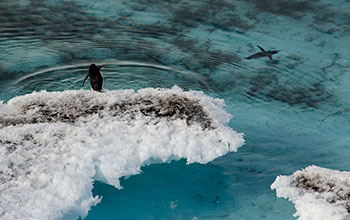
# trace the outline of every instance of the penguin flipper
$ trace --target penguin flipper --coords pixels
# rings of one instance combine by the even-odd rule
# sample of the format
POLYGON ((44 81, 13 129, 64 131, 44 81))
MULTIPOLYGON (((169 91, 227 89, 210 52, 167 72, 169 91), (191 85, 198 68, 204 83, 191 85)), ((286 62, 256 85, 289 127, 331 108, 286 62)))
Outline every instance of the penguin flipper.
POLYGON ((88 73, 83 81, 83 83, 82 87, 84 87, 85 83, 85 82, 89 76, 89 73, 88 73))
POLYGON ((102 70, 104 66, 104 65, 102 65, 97 69, 102 70))
POLYGON ((272 55, 268 55, 269 58, 272 62, 272 55))
POLYGON ((257 46, 262 52, 266 52, 261 46, 257 45, 257 46))

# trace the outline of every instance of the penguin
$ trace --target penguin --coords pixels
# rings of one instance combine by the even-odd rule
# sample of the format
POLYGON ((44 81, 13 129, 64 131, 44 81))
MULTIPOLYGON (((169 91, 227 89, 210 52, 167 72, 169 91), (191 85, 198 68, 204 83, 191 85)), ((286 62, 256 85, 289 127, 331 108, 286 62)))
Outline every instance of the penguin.
POLYGON ((102 92, 103 78, 101 71, 101 70, 104 66, 97 67, 95 64, 91 64, 89 68, 89 69, 88 73, 83 82, 82 88, 83 86, 84 88, 85 82, 89 76, 90 80, 91 89, 95 91, 102 92))
POLYGON ((262 48, 263 47, 257 46, 262 52, 259 52, 245 58, 248 59, 253 59, 267 56, 267 58, 268 56, 271 61, 272 59, 272 55, 278 53, 279 51, 280 50, 266 51, 262 48))

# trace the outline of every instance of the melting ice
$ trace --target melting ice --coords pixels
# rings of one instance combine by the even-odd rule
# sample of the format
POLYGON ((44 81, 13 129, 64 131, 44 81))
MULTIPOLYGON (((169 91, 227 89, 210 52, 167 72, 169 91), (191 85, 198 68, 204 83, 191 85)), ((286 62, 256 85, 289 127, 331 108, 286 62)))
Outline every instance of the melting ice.
POLYGON ((288 198, 290 200, 294 203, 297 211, 294 216, 300 216, 298 220, 341 220, 350 219, 350 172, 342 172, 335 170, 328 169, 315 166, 310 166, 300 171, 297 171, 290 176, 278 176, 275 181, 271 186, 272 189, 275 189, 278 197, 288 198))
POLYGON ((103 93, 82 90, 58 92, 38 92, 14 98, 6 104, 0 102, 0 216, 4 219, 57 219, 62 218, 75 219, 79 216, 85 217, 91 206, 96 205, 102 198, 92 195, 93 181, 99 180, 121 189, 119 177, 134 175, 141 172, 141 167, 151 163, 166 162, 176 159, 185 158, 188 163, 206 163, 229 152, 234 152, 244 143, 243 134, 236 132, 226 125, 232 117, 223 110, 224 100, 211 98, 198 91, 184 91, 177 87, 171 89, 158 89, 148 88, 137 91, 131 90, 110 91, 103 93))

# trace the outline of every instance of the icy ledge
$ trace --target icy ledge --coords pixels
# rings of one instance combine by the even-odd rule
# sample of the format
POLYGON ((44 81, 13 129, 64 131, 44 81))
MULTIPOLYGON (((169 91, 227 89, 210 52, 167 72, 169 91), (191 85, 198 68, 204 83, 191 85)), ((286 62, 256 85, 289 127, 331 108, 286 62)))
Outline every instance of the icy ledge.
POLYGON ((310 166, 300 171, 297 171, 290 176, 278 176, 275 181, 271 186, 271 190, 276 190, 277 197, 287 198, 294 203, 297 211, 294 215, 295 217, 299 216, 298 220, 341 220, 350 219, 350 172, 343 172, 314 166, 310 166))
POLYGON ((99 93, 85 90, 56 92, 39 92, 15 98, 5 104, 0 102, 0 219, 25 219, 29 220, 52 219, 77 219, 79 215, 84 218, 92 206, 97 204, 102 198, 92 195, 93 181, 99 180, 121 189, 119 177, 140 174, 142 166, 152 163, 159 163, 184 158, 189 163, 206 163, 229 152, 234 152, 244 143, 243 135, 224 125, 230 121, 231 115, 223 110, 224 100, 211 98, 198 91, 184 91, 177 87, 171 89, 160 89, 148 88, 137 91, 131 90, 121 90, 99 93))

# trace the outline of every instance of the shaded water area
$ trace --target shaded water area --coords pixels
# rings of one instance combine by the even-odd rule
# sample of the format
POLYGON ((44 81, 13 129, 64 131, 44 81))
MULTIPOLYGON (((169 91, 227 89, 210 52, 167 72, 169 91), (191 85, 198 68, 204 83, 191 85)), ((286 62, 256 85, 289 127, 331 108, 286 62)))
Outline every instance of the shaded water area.
POLYGON ((143 167, 142 174, 121 179, 122 190, 95 180, 93 193, 103 197, 102 202, 90 209, 87 219, 293 219, 294 205, 283 199, 278 199, 270 187, 277 175, 288 174, 311 165, 350 171, 350 102, 348 96, 350 77, 350 4, 348 0, 334 2, 324 0, 290 1, 252 0, 158 1, 150 0, 54 1, 30 0, 12 1, 2 0, 0 7, 0 100, 6 102, 13 97, 43 90, 50 91, 79 90, 90 64, 105 65, 103 70, 105 90, 153 88, 170 88, 175 85, 185 90, 199 90, 210 96, 225 100, 225 110, 234 116, 229 125, 232 129, 245 134, 246 144, 235 153, 230 153, 207 164, 188 164, 183 160, 143 167), (268 50, 280 50, 270 61, 267 57, 249 60, 244 58, 260 51, 257 44, 268 50))

